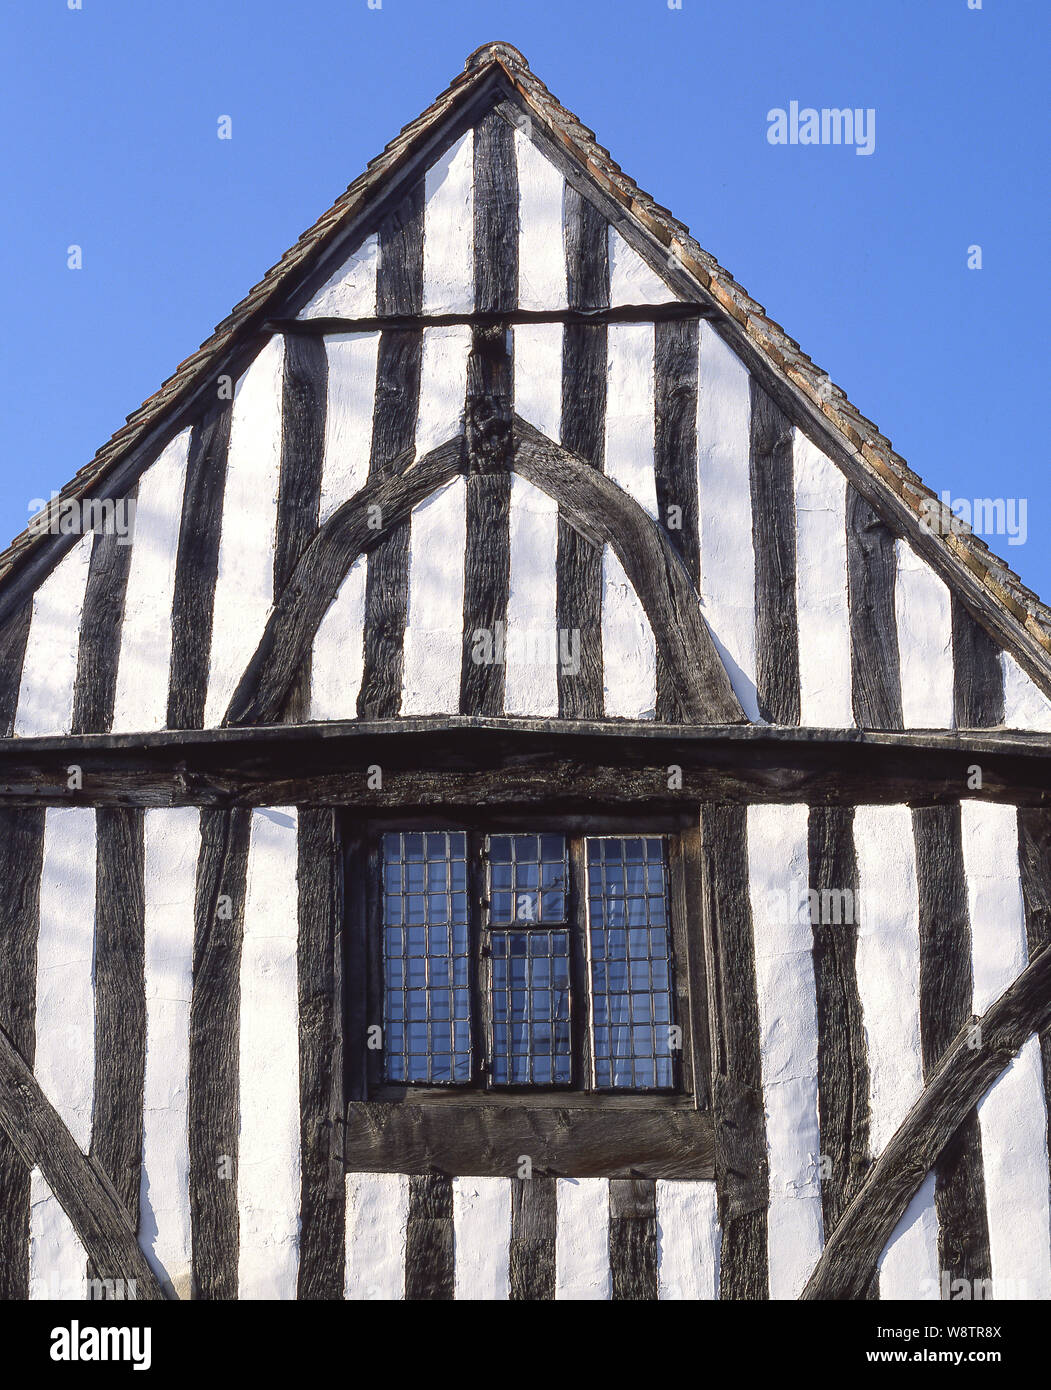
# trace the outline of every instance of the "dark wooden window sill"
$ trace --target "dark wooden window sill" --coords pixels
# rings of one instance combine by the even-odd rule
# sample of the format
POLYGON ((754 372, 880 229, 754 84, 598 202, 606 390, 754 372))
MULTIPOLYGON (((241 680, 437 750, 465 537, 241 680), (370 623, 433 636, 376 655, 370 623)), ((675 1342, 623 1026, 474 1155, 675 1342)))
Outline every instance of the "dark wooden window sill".
POLYGON ((439 1103, 383 1100, 351 1102, 347 1107, 345 1170, 459 1176, 518 1176, 524 1155, 530 1160, 533 1173, 569 1177, 713 1179, 714 1175, 713 1127, 710 1113, 693 1109, 687 1096, 619 1097, 567 1094, 563 1103, 550 1095, 528 1098, 529 1103, 509 1102, 491 1094, 477 1093, 469 1097, 451 1095, 439 1103))

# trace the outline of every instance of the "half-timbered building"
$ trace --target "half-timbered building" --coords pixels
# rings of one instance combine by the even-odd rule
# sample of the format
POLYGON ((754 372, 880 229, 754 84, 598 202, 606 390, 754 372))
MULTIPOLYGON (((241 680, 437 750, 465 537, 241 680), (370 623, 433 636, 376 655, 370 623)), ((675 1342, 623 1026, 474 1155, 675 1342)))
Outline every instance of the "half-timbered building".
POLYGON ((0 558, 0 1285, 4 1297, 688 1299, 1051 1297, 1048 1132, 1051 1031, 1051 612, 921 484, 878 431, 672 216, 638 188, 508 44, 492 43, 383 152, 0 558))

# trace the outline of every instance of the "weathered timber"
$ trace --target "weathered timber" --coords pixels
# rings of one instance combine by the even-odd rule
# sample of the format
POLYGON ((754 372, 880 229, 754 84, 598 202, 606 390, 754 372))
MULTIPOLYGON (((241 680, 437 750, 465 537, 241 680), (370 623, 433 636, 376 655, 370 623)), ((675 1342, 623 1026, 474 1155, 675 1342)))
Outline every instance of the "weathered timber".
MULTIPOLYGON (((658 515, 696 590, 700 585, 698 479, 697 474, 697 421, 699 353, 699 333, 696 320, 659 322, 655 327, 654 471, 658 515)), ((676 687, 662 655, 658 654, 657 675, 657 719, 672 722, 682 717, 676 687)))
MULTIPOLYGON (((515 470, 559 501, 561 521, 589 539, 598 554, 606 543, 614 549, 647 614, 654 637, 687 720, 696 724, 744 722, 745 718, 700 611, 698 599, 685 568, 665 532, 628 493, 568 449, 555 446, 519 416, 515 417, 515 470)), ((581 629, 581 658, 585 655, 587 640, 581 629)), ((566 709, 563 718, 577 712, 566 709)))
POLYGON ((878 1258, 921 1183, 967 1117, 1031 1035, 1051 1026, 1051 950, 1044 950, 1012 983, 981 1017, 981 1039, 978 1047, 970 1021, 961 1029, 928 1078, 925 1088, 872 1168, 866 1180, 830 1237, 801 1297, 808 1300, 858 1298, 872 1276, 878 1258))
MULTIPOLYGON (((285 342, 283 372, 281 458, 274 559, 274 592, 280 594, 318 526, 324 445, 327 386, 327 355, 322 340, 292 337, 285 342)), ((301 661, 282 710, 283 722, 297 723, 309 717, 310 651, 301 661)))
MULTIPOLYGON (((71 733, 106 732, 111 727, 125 598, 132 551, 132 533, 122 538, 113 530, 96 533, 92 546, 80 628, 77 671, 75 676, 71 733)), ((137 500, 137 487, 127 495, 132 504, 137 500)))
POLYGON ((197 867, 192 995, 190 1013, 188 1110, 190 1149, 189 1191, 195 1297, 210 1300, 236 1299, 238 1292, 239 1218, 236 1193, 239 1117, 239 1052, 240 968, 251 813, 238 809, 202 811, 200 856, 197 867))
POLYGON ((800 698, 798 632, 796 601, 795 513, 792 428, 788 418, 752 378, 751 382, 750 477, 755 565, 756 654, 758 707, 763 718, 776 725, 795 725, 800 721, 800 698))
POLYGON ((172 642, 167 723, 171 729, 202 728, 208 681, 215 590, 232 409, 229 400, 213 405, 192 429, 189 449, 178 546, 172 612, 172 642))
POLYGON ((853 838, 853 809, 815 806, 810 809, 808 826, 810 885, 822 907, 812 925, 818 1036, 818 1089, 821 1153, 830 1160, 820 1182, 825 1232, 832 1230, 863 1181, 870 1162, 869 1137, 870 1101, 866 1038, 856 974, 857 924, 853 912, 843 921, 843 904, 857 902, 857 871, 853 838), (831 920, 821 920, 827 903, 831 920))
POLYGON ((161 1300, 166 1297, 136 1239, 135 1224, 96 1156, 84 1154, 42 1091, 32 1071, 5 1029, 0 1028, 0 1128, 28 1171, 38 1167, 83 1244, 90 1267, 107 1280, 119 1280, 134 1287, 137 1300, 161 1300))
POLYGON ((301 1187, 298 1295, 300 1299, 340 1300, 344 1292, 345 1184, 343 1162, 343 1065, 340 1002, 342 998, 342 899, 338 857, 340 849, 333 811, 301 806, 298 823, 298 950, 299 1062, 301 1150, 301 1187))
MULTIPOLYGON (((401 694, 404 632, 407 610, 411 504, 402 515, 390 519, 385 509, 378 513, 385 524, 381 545, 369 551, 366 580, 364 665, 357 709, 361 717, 388 717, 399 713, 401 694)), ((414 456, 414 441, 418 417, 423 343, 422 331, 401 329, 382 332, 378 352, 369 476, 370 484, 397 476, 414 456)), ((424 188, 422 179, 380 227, 377 279, 377 309, 379 313, 417 313, 423 306, 423 222, 424 188)), ((385 499, 371 499, 382 508, 385 499)))
MULTIPOLYGON (((601 627, 603 584, 601 551, 589 548, 560 505, 556 565, 556 628, 579 634, 579 670, 572 672, 560 662, 557 673, 560 717, 601 717, 604 705, 601 627)), ((603 468, 607 378, 607 330, 604 324, 567 323, 563 331, 561 442, 589 467, 600 472, 603 468)), ((568 301, 571 308, 603 308, 609 305, 608 234, 606 224, 592 203, 571 187, 566 187, 563 212, 568 301)))
POLYGON ((357 318, 322 316, 299 319, 276 318, 265 321, 264 330, 284 335, 321 336, 351 332, 373 332, 379 330, 421 330, 431 327, 509 328, 519 325, 552 324, 593 324, 644 323, 666 324, 689 323, 712 317, 711 311, 695 303, 671 301, 666 303, 608 306, 599 308, 527 309, 516 307, 505 310, 476 310, 471 312, 419 314, 386 314, 357 318))
POLYGON ((654 1180, 634 1178, 615 1179, 609 1183, 609 1250, 612 1300, 617 1301, 654 1301, 658 1298, 656 1187, 654 1180))
POLYGON ((32 598, 10 613, 0 632, 0 735, 6 738, 12 734, 17 707, 21 676, 32 613, 32 598))
POLYGON ((564 1104, 548 1094, 546 1104, 510 1105, 504 1097, 490 1097, 488 1104, 472 1100, 431 1105, 377 1101, 348 1103, 344 1161, 347 1171, 399 1171, 414 1174, 437 1172, 461 1176, 516 1176, 522 1154, 530 1154, 534 1172, 567 1177, 628 1177, 710 1179, 714 1174, 711 1119, 707 1114, 683 1107, 583 1105, 568 1096, 564 1104))
MULTIPOLYGON (((95 1009, 94 1101, 89 1152, 108 1176, 134 1226, 138 1225, 143 1133, 143 1112, 146 1041, 144 864, 144 822, 142 809, 100 808, 96 814, 97 849, 94 977, 95 1009)), ((89 1263, 89 1278, 104 1279, 112 1276, 89 1263)))
POLYGON ((709 983, 718 1029, 714 1040, 713 1095, 715 1161, 722 1242, 720 1265, 720 1299, 759 1300, 768 1298, 767 1219, 769 1176, 763 1095, 758 1007, 746 840, 746 810, 743 806, 705 805, 701 817, 705 878, 704 905, 707 936, 711 943, 712 977, 709 983))
MULTIPOLYGON (((924 1077, 932 1075, 957 1034, 971 1016, 973 1001, 970 929, 962 841, 960 806, 913 808, 919 915, 920 971, 919 992, 921 1048, 924 1077)), ((984 1168, 978 1119, 974 1111, 965 1116, 946 1144, 936 1163, 935 1201, 939 1226, 939 1266, 954 1278, 987 1279, 991 1277, 988 1223, 984 1194, 984 1168)))
POLYGON ((952 641, 954 677, 954 720, 957 728, 995 727, 1003 723, 1005 706, 1003 676, 999 647, 964 604, 959 595, 953 593, 951 603, 952 641))
MULTIPOLYGON (((488 633, 490 644, 495 645, 497 631, 506 625, 510 577, 509 513, 513 459, 511 363, 505 330, 476 330, 469 362, 465 427, 467 458, 466 503, 466 546, 464 566, 463 633, 460 696, 460 711, 469 714, 499 714, 503 711, 505 666, 503 661, 480 662, 476 658, 476 633, 488 633)), ((478 265, 479 247, 476 240, 476 277, 486 279, 478 265)), ((497 292, 490 284, 486 293, 497 292)))
POLYGON ((849 614, 850 618, 853 707, 858 726, 869 729, 901 729, 903 724, 900 671, 894 596, 896 577, 896 536, 857 488, 848 487, 846 509, 849 614))
POLYGON ((1022 806, 1051 807, 1051 748, 1046 736, 998 732, 946 733, 789 729, 747 724, 689 728, 646 721, 583 721, 447 716, 214 730, 0 740, 0 805, 86 805, 204 806, 318 804, 373 808, 447 805, 538 806, 587 814, 596 799, 610 806, 688 807, 700 801, 947 805, 971 798, 1022 806), (75 760, 85 773, 82 791, 69 790, 67 766, 75 760), (983 788, 969 789, 967 769, 977 761, 983 766, 983 788), (681 768, 682 788, 669 790, 669 767, 681 768), (383 786, 370 785, 369 766, 383 767, 383 786))
MULTIPOLYGON (((1030 960, 1051 946, 1051 809, 1022 808, 1018 814, 1019 846, 1019 864, 1026 922, 1028 955, 1030 960)), ((1047 1135, 1049 1159, 1049 1180, 1051 1180, 1051 1027, 1040 1032, 1040 1043, 1047 1124, 1047 1135)))
POLYGON ((510 1301, 553 1301, 555 1296, 557 1202, 557 1180, 549 1175, 537 1173, 529 1178, 513 1177, 511 1196, 512 1205, 509 1262, 510 1301))
POLYGON ((405 1300, 451 1301, 454 1297, 454 1226, 452 1184, 449 1177, 433 1174, 411 1176, 410 1181, 405 1253, 405 1300))
MULTIPOLYGON (((44 811, 40 810, 14 810, 0 808, 0 882, 4 884, 0 921, 0 1026, 31 1070, 34 1059, 37 944, 39 921, 39 889, 43 858, 44 811)), ((30 1171, 13 1139, 0 1131, 0 1301, 28 1299, 29 1292, 30 1171)))

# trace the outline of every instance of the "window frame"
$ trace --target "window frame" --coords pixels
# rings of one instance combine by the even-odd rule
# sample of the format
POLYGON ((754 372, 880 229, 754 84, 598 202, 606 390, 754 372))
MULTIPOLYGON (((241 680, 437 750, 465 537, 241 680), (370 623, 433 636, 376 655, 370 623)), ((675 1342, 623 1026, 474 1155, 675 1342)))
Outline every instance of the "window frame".
POLYGON ((347 1101, 381 1105, 514 1107, 547 1110, 590 1108, 708 1110, 710 1101, 710 1044, 698 816, 693 808, 649 808, 604 815, 563 814, 555 807, 481 807, 359 816, 342 812, 346 886, 344 1002, 345 1090, 347 1101), (383 1037, 383 933, 382 836, 388 832, 465 831, 468 841, 472 1077, 469 1083, 388 1082, 384 1077, 384 1050, 366 1044, 369 1029, 378 1023, 383 1037), (595 1072, 591 1052, 591 981, 586 959, 587 905, 585 839, 590 836, 661 837, 665 840, 674 1021, 682 1028, 682 1046, 675 1058, 675 1089, 596 1088, 589 1083, 595 1072), (484 842, 487 835, 548 832, 566 836, 570 870, 569 903, 572 1081, 567 1085, 493 1084, 480 1066, 488 1051, 491 1023, 491 957, 483 951, 486 930, 484 842))

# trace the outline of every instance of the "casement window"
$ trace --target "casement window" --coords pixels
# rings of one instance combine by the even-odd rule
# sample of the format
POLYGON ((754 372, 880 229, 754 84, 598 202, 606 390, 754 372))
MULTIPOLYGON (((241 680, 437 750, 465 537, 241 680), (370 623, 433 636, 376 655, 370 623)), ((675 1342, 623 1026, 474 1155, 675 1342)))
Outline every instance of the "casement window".
POLYGON ((568 835, 557 830, 491 834, 461 830, 390 831, 381 835, 382 901, 383 1080, 414 1086, 480 1086, 486 1088, 571 1088, 582 1091, 673 1091, 679 1088, 682 1029, 676 1019, 667 845, 662 835, 568 835))
POLYGON ((713 1171, 709 1002, 705 971, 705 891, 696 808, 567 814, 493 806, 371 818, 344 813, 343 1079, 345 1100, 344 1160, 349 1171, 518 1176, 524 1158, 539 1173, 709 1179, 713 1171))

